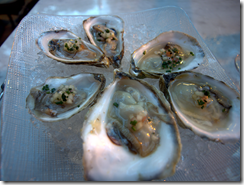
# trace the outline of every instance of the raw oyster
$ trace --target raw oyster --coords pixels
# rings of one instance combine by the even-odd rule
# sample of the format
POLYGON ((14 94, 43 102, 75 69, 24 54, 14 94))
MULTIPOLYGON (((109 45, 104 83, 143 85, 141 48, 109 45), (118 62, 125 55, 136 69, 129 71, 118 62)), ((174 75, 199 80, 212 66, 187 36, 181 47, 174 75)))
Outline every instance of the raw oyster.
POLYGON ((186 71, 186 72, 173 73, 166 75, 162 75, 159 82, 160 88, 168 97, 174 110, 181 122, 182 126, 191 129, 196 134, 214 141, 219 141, 223 143, 228 142, 235 142, 239 140, 240 136, 240 103, 239 94, 224 83, 216 80, 211 77, 198 73, 186 71))
POLYGON ((105 79, 103 75, 99 74, 84 74, 79 74, 68 77, 49 77, 43 85, 38 86, 31 89, 29 94, 26 100, 27 107, 31 113, 38 119, 42 121, 50 122, 57 121, 70 118, 70 117, 84 109, 94 101, 97 96, 105 86, 105 79))
POLYGON ((66 30, 54 30, 56 31, 51 31, 43 32, 36 41, 36 43, 40 50, 41 50, 49 57, 58 61, 69 64, 85 64, 99 66, 103 67, 107 67, 109 66, 109 62, 104 56, 103 52, 97 47, 83 40, 79 37, 71 32, 66 30))
POLYGON ((124 41, 123 37, 124 31, 124 22, 121 18, 117 16, 113 16, 103 15, 104 16, 99 16, 91 17, 83 21, 83 26, 87 35, 89 39, 92 44, 99 47, 104 52, 106 57, 108 57, 114 68, 119 68, 124 54, 124 41))
POLYGON ((82 131, 83 147, 83 163, 86 180, 107 181, 127 181, 150 180, 158 178, 164 178, 174 174, 176 165, 180 157, 181 149, 181 143, 178 130, 173 113, 171 112, 169 104, 162 93, 154 87, 145 82, 132 77, 125 73, 115 70, 115 76, 114 80, 105 90, 97 102, 89 111, 84 122, 82 131))
POLYGON ((164 32, 138 49, 134 51, 131 57, 130 74, 137 77, 142 78, 148 77, 151 78, 159 78, 159 76, 163 74, 172 72, 179 71, 191 70, 198 67, 203 61, 205 55, 201 47, 196 39, 184 33, 176 31, 170 31, 168 32, 164 32))

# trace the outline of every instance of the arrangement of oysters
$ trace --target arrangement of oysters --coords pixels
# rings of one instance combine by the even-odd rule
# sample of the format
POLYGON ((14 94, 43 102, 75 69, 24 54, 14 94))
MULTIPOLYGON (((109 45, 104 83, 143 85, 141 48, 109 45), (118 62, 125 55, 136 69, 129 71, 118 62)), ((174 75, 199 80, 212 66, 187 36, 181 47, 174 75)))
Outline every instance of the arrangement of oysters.
POLYGON ((95 105, 91 108, 83 125, 82 135, 83 141, 83 164, 85 172, 85 177, 87 180, 108 181, 126 181, 149 180, 160 178, 164 178, 173 174, 175 170, 175 167, 180 158, 181 146, 180 138, 175 119, 168 103, 163 94, 158 90, 144 81, 136 79, 125 73, 119 71, 115 71, 114 81, 106 88, 103 94, 95 105))
MULTIPOLYGON (((32 115, 41 121, 50 122, 68 119, 93 103, 85 118, 81 132, 81 137, 83 141, 83 166, 86 180, 107 181, 128 181, 151 180, 169 177, 174 174, 176 166, 180 158, 182 146, 177 124, 182 127, 191 129, 195 134, 210 140, 224 143, 229 142, 237 142, 240 138, 240 95, 234 90, 222 82, 205 75, 191 71, 201 65, 205 58, 204 52, 197 40, 191 36, 178 31, 168 31, 161 34, 133 52, 131 56, 130 70, 126 73, 118 69, 114 69, 114 80, 104 89, 106 80, 103 74, 83 73, 66 77, 49 77, 44 84, 32 88, 26 100, 27 107, 32 115), (160 90, 143 80, 138 78, 158 78, 160 90)), ((83 26, 90 43, 85 41, 81 38, 68 30, 45 31, 36 40, 37 47, 47 56, 57 61, 67 64, 88 65, 107 68, 111 65, 115 68, 120 68, 124 52, 124 21, 118 16, 103 15, 89 18, 83 21, 83 26)))

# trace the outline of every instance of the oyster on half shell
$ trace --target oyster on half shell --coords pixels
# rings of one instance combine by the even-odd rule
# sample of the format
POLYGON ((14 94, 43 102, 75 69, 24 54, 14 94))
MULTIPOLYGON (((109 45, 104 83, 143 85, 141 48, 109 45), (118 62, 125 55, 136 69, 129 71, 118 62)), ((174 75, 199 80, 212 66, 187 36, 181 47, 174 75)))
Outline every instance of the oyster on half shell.
POLYGON ((139 49, 135 50, 131 56, 130 74, 137 77, 142 78, 159 78, 160 75, 177 71, 191 70, 198 67, 203 61, 205 55, 202 49, 197 40, 193 37, 184 33, 177 31, 170 31, 162 33, 158 36, 144 45, 142 45, 139 49))
POLYGON ((50 77, 46 80, 44 84, 32 88, 26 100, 26 104, 31 114, 38 119, 42 121, 50 122, 57 121, 70 118, 70 117, 84 109, 88 106, 95 100, 97 96, 103 89, 105 85, 105 77, 101 74, 89 74, 83 73, 81 74, 73 75, 69 77, 50 77))
POLYGON ((109 63, 108 59, 104 58, 104 55, 102 51, 97 47, 83 40, 79 37, 73 33, 67 30, 57 30, 53 31, 47 31, 42 33, 36 41, 36 43, 40 50, 41 50, 49 57, 55 60, 68 64, 82 64, 93 65, 101 67, 108 67, 109 63))
POLYGON ((114 68, 119 68, 124 54, 124 41, 123 37, 124 31, 124 22, 120 17, 116 16, 106 15, 102 15, 104 16, 99 16, 91 17, 83 21, 83 26, 88 37, 90 41, 93 45, 97 46, 104 52, 106 57, 109 58, 110 62, 111 62, 114 68))
POLYGON ((199 73, 186 71, 187 72, 181 72, 162 75, 159 82, 160 90, 166 94, 176 114, 181 121, 182 127, 186 127, 192 130, 196 134, 214 141, 219 141, 223 143, 228 142, 237 142, 240 138, 240 103, 239 94, 224 83, 213 78, 199 73))
POLYGON ((132 77, 125 73, 115 70, 115 74, 114 81, 107 87, 99 98, 97 102, 89 111, 83 124, 82 134, 83 144, 83 163, 86 180, 107 181, 127 181, 150 180, 160 178, 164 178, 174 174, 176 165, 180 157, 181 149, 181 143, 179 134, 175 119, 169 104, 162 93, 154 87, 145 82, 132 77))

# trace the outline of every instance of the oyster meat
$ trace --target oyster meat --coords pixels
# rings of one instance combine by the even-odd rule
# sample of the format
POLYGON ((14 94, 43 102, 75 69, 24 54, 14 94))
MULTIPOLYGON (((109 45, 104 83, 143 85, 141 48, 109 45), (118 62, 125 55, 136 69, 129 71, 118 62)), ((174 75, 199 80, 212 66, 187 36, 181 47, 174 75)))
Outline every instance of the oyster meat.
POLYGON ((97 96, 101 91, 104 87, 105 83, 105 79, 103 75, 99 74, 84 74, 79 74, 68 77, 50 77, 46 80, 45 84, 32 88, 26 100, 27 107, 34 116, 39 120, 48 122, 57 121, 70 118, 70 117, 84 109, 94 101, 97 96))
POLYGON ((94 65, 104 67, 108 67, 109 63, 108 59, 104 58, 104 54, 103 53, 100 49, 93 45, 83 40, 72 32, 65 30, 56 30, 54 31, 49 31, 42 33, 36 41, 37 45, 39 48, 41 50, 49 57, 55 60, 65 63, 70 64, 74 63, 75 64, 83 64, 94 65))
POLYGON ((160 75, 177 71, 191 70, 197 67, 202 63, 205 55, 201 47, 196 39, 184 33, 176 31, 170 31, 168 32, 164 32, 138 49, 132 54, 131 59, 130 74, 137 77, 142 78, 148 77, 151 78, 159 78, 160 75))
POLYGON ((89 111, 84 122, 82 131, 83 147, 83 164, 85 172, 85 176, 86 180, 106 181, 126 181, 149 180, 160 178, 164 178, 174 174, 176 165, 179 159, 181 150, 181 143, 179 134, 174 117, 169 104, 162 93, 154 87, 143 81, 133 78, 125 73, 115 70, 115 79, 105 90, 97 102, 89 111))
POLYGON ((239 140, 240 136, 240 105, 239 94, 224 83, 216 80, 211 77, 198 73, 186 71, 186 72, 173 73, 166 75, 166 74, 160 77, 160 90, 167 94, 173 108, 175 112, 181 121, 182 126, 189 128, 198 135, 214 141, 219 141, 223 143, 228 142, 235 142, 239 140))
POLYGON ((83 26, 87 35, 89 39, 92 44, 99 47, 104 52, 106 57, 108 57, 110 61, 115 68, 119 68, 124 54, 124 41, 123 37, 124 29, 124 23, 122 19, 121 18, 117 16, 112 16, 105 15, 101 16, 91 17, 83 21, 83 26))

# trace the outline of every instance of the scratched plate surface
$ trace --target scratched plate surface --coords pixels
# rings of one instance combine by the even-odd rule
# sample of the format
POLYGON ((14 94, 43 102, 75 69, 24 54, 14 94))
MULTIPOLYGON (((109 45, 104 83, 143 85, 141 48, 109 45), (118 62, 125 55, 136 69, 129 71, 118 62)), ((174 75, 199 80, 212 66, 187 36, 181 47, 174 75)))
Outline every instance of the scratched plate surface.
MULTIPOLYGON (((82 141, 80 137, 80 131, 86 113, 88 108, 73 117, 67 121, 62 121, 54 123, 44 123, 39 121, 29 114, 26 108, 26 98, 31 88, 44 83, 45 79, 50 76, 68 76, 82 72, 103 73, 107 79, 106 86, 113 81, 113 68, 105 69, 94 67, 79 65, 67 65, 53 60, 45 56, 35 45, 35 40, 42 32, 55 29, 67 29, 84 39, 87 39, 82 25, 83 20, 90 16, 54 16, 37 14, 39 15, 29 16, 25 17, 19 25, 17 29, 10 58, 6 82, 5 95, 3 100, 2 117, 1 175, 3 181, 83 181, 82 150, 82 141)), ((206 55, 204 62, 196 71, 209 75, 219 80, 223 81, 233 88, 238 91, 236 87, 225 73, 196 30, 183 10, 176 7, 165 7, 141 12, 126 14, 118 14, 125 21, 125 35, 124 39, 125 47, 125 53, 122 62, 121 70, 127 72, 129 68, 131 53, 142 45, 146 43, 164 31, 177 30, 188 34, 196 38, 202 47, 206 55)), ((234 144, 221 144, 202 139, 187 129, 183 129, 179 127, 182 143, 182 154, 174 175, 165 179, 160 179, 163 181, 240 181, 240 141, 234 144)), ((158 80, 152 79, 144 79, 147 81, 158 87, 158 80)))

